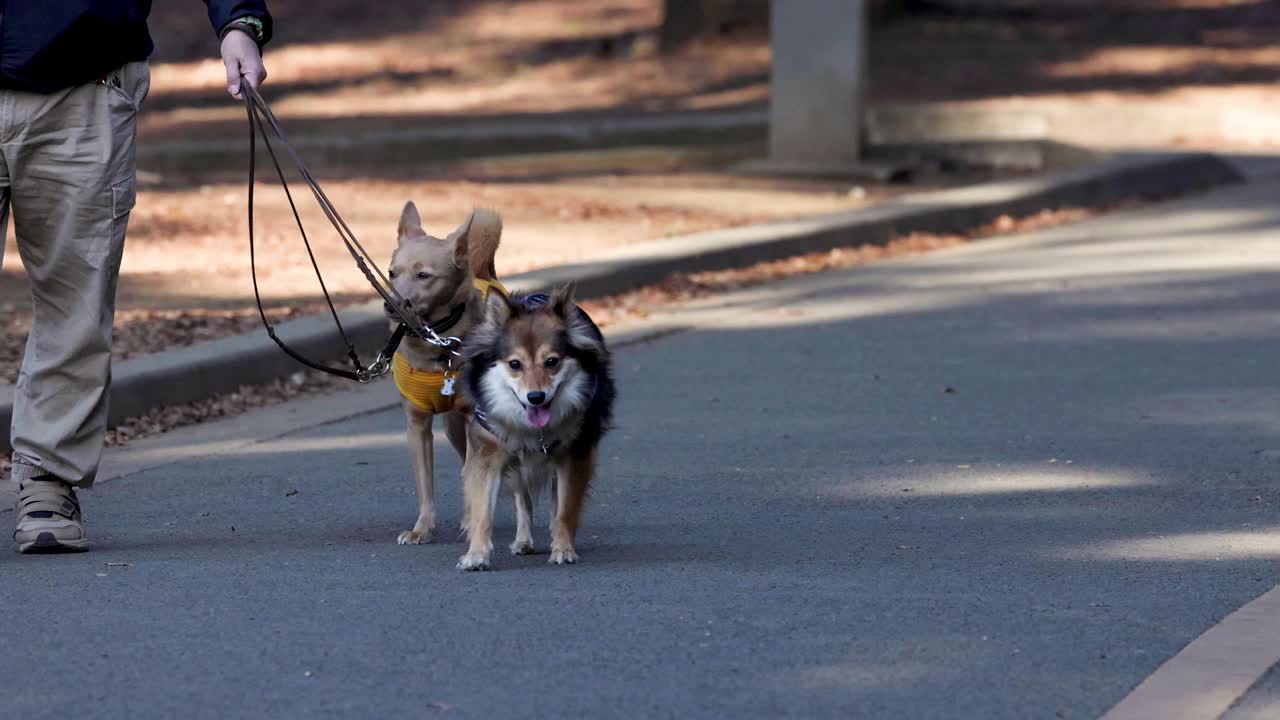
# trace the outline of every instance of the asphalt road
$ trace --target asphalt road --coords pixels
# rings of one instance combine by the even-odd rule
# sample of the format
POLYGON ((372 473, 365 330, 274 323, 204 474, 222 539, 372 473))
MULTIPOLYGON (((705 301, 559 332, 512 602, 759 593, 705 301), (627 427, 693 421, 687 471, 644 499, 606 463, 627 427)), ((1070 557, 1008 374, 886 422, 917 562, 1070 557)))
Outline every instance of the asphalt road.
MULTIPOLYGON (((497 551, 493 573, 459 573, 457 461, 438 449, 442 527, 438 544, 403 548, 393 542, 414 518, 413 487, 399 410, 381 411, 252 446, 108 481, 84 497, 96 551, 78 556, 28 557, 0 552, 0 692, 6 717, 627 717, 1092 718, 1105 711, 1168 657, 1235 608, 1278 583, 1280 548, 1280 242, 1280 182, 1263 182, 1085 224, 736 293, 662 317, 689 330, 618 351, 621 400, 580 542, 580 566, 547 566, 544 501, 535 516, 541 555, 516 559, 497 551)), ((501 550, 514 532, 510 506, 503 501, 495 542, 501 550)))

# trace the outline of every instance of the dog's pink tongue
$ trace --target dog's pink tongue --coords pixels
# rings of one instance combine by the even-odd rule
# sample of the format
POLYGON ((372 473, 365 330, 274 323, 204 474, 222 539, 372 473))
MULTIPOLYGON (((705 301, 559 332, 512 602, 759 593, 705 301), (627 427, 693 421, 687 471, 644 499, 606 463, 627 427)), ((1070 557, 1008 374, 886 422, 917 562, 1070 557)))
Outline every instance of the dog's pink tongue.
POLYGON ((549 423, 551 415, 550 408, 543 406, 530 406, 526 408, 527 420, 530 426, 537 428, 545 427, 549 423))

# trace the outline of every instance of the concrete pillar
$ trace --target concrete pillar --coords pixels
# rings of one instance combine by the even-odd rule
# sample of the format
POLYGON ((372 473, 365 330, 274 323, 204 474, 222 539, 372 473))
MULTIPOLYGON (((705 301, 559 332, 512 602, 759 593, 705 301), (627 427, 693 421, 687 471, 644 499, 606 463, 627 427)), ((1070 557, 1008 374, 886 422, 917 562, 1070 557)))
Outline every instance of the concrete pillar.
POLYGON ((772 66, 768 168, 785 173, 856 171, 860 164, 866 48, 866 9, 864 0, 773 0, 771 19, 772 66))

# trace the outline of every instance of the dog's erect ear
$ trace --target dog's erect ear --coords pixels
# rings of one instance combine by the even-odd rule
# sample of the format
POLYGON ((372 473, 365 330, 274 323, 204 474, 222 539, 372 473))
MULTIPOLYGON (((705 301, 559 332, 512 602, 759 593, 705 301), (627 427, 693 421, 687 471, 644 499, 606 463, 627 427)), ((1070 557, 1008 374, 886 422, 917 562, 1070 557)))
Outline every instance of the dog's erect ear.
POLYGON ((549 293, 548 304, 555 315, 564 323, 569 343, 573 347, 585 352, 598 354, 604 350, 598 331, 583 312, 578 309, 575 297, 575 285, 567 284, 557 288, 549 293))
POLYGON ((454 232, 449 235, 448 239, 453 245, 453 260, 456 267, 460 269, 467 269, 469 265, 469 248, 471 227, 475 216, 474 210, 454 232))
POLYGON ((498 291, 490 291, 486 297, 484 318, 487 324, 497 327, 503 326, 510 320, 516 309, 508 298, 498 291))
POLYGON ((403 208, 398 227, 398 237, 401 244, 408 237, 424 234, 420 216, 415 204, 411 201, 408 201, 403 208))
POLYGON ((549 293, 548 304, 557 316, 566 321, 572 319, 575 314, 576 304, 575 297, 576 287, 571 283, 567 283, 556 288, 549 293))

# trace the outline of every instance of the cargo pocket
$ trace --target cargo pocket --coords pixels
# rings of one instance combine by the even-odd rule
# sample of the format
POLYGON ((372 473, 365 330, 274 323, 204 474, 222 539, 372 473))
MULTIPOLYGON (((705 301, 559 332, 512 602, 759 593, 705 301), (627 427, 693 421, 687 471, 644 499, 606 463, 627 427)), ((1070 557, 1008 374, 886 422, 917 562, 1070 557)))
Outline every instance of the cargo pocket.
POLYGON ((92 267, 112 273, 117 272, 120 263, 129 216, 136 202, 136 184, 133 177, 111 184, 110 189, 110 219, 84 259, 92 267))
POLYGON ((136 184, 133 178, 112 184, 112 217, 114 222, 125 218, 134 207, 136 199, 136 184))

